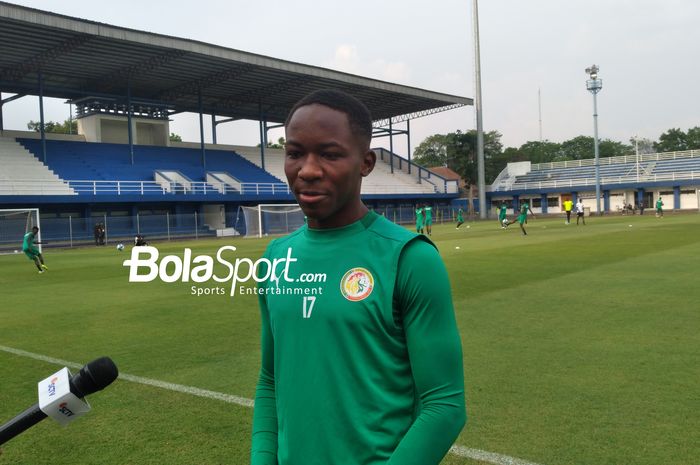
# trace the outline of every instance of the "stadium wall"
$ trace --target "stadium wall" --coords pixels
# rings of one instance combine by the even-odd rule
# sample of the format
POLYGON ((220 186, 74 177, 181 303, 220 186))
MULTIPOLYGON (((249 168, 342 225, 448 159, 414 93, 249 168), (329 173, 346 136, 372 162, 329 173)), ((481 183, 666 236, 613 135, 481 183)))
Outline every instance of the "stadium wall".
MULTIPOLYGON (((601 191, 601 205, 605 214, 623 213, 626 206, 632 206, 633 211, 637 211, 642 203, 645 209, 654 209, 656 200, 661 197, 664 204, 664 211, 700 211, 700 185, 697 180, 684 182, 679 182, 676 186, 640 184, 632 188, 617 188, 605 186, 601 191)), ((534 214, 551 214, 555 215, 563 213, 563 200, 567 197, 571 197, 574 202, 580 197, 587 211, 595 213, 597 208, 594 190, 589 186, 580 186, 580 188, 564 192, 558 191, 539 191, 535 190, 491 193, 488 197, 490 211, 492 215, 503 200, 513 206, 513 212, 521 199, 529 199, 534 214)))
MULTIPOLYGON (((41 139, 41 136, 39 132, 31 131, 4 130, 0 132, 0 137, 18 139, 16 138, 37 139, 41 139)), ((46 133, 46 140, 58 140, 67 141, 84 142, 86 141, 84 136, 80 134, 68 134, 50 133, 46 133)))

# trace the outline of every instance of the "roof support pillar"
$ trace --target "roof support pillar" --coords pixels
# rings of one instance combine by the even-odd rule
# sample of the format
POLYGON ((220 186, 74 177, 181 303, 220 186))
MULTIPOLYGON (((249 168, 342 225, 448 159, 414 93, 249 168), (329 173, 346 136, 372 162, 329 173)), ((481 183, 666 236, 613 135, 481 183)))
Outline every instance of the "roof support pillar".
POLYGON ((2 93, 0 90, 0 132, 1 134, 3 130, 4 131, 3 112, 3 107, 4 103, 2 99, 2 93))
POLYGON ((212 124, 212 138, 213 144, 217 145, 217 139, 216 120, 216 115, 212 114, 211 116, 212 124))
POLYGON ((680 186, 674 186, 673 189, 674 206, 673 208, 678 211, 681 207, 681 197, 680 186))
POLYGON ((411 172, 411 148, 410 127, 410 119, 406 121, 406 132, 407 140, 408 164, 408 173, 410 176, 411 172))
POLYGON ((130 157, 130 161, 131 165, 134 165, 134 158, 133 139, 132 116, 131 93, 131 85, 130 80, 127 83, 127 123, 128 141, 130 157))
POLYGON ((45 126, 44 114, 43 97, 43 74, 40 70, 38 74, 39 96, 40 124, 40 128, 42 151, 42 158, 44 163, 46 163, 47 155, 46 147, 45 126))
POLYGON ((263 104, 259 103, 259 119, 260 137, 261 159, 261 168, 265 171, 265 156, 266 138, 267 140, 266 131, 266 122, 263 113, 262 109, 262 105, 263 104))
POLYGON ((541 196, 541 210, 542 214, 547 214, 548 212, 547 193, 542 193, 541 196))
POLYGON ((394 173, 394 169, 393 160, 394 156, 393 143, 393 131, 392 122, 390 118, 389 121, 389 131, 390 153, 390 170, 392 174, 394 173))
POLYGON ((203 114, 203 107, 202 98, 201 87, 198 87, 198 111, 199 115, 200 137, 200 141, 202 160, 202 167, 206 168, 206 157, 204 137, 203 114))

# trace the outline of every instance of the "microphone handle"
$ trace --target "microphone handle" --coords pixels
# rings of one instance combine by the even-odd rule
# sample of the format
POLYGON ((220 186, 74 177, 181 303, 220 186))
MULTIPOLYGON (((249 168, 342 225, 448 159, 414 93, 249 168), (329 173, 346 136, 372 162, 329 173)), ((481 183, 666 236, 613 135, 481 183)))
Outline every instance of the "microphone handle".
POLYGON ((0 446, 37 423, 48 416, 39 408, 39 404, 37 403, 24 411, 11 420, 0 427, 0 446))

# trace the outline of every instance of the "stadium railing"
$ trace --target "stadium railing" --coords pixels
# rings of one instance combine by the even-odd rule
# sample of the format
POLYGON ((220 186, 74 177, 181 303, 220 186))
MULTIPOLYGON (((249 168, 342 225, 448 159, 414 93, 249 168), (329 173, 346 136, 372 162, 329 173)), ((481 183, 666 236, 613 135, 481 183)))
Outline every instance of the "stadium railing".
POLYGON ((376 148, 375 151, 381 160, 392 165, 395 169, 416 178, 416 183, 419 179, 433 185, 435 193, 455 193, 459 192, 458 182, 455 180, 449 180, 432 172, 427 169, 383 148, 376 148))
MULTIPOLYGON (((173 182, 166 186, 155 181, 92 180, 70 180, 65 181, 77 194, 90 195, 161 195, 165 196, 202 194, 209 195, 233 194, 244 195, 279 194, 291 194, 288 184, 282 183, 241 183, 240 191, 232 188, 225 183, 220 185, 204 182, 191 182, 191 186, 187 189, 182 189, 179 183, 173 182)), ((32 180, 0 180, 0 195, 57 195, 60 186, 65 186, 64 182, 51 182, 32 180)))
MULTIPOLYGON (((700 150, 689 150, 685 151, 681 151, 654 153, 649 154, 629 155, 613 157, 599 158, 600 165, 606 165, 622 163, 630 163, 655 161, 664 160, 688 158, 696 158, 700 157, 700 150)), ((531 167, 532 171, 551 169, 556 169, 577 167, 586 166, 594 166, 596 160, 592 159, 573 160, 535 164, 531 167)))
MULTIPOLYGON (((657 182, 683 180, 691 180, 700 179, 700 171, 691 171, 689 172, 644 175, 636 176, 624 176, 602 177, 600 181, 602 185, 611 184, 620 184, 633 183, 641 181, 648 182, 657 182)), ((596 182, 594 177, 588 177, 584 178, 580 178, 564 180, 541 181, 533 182, 517 182, 513 184, 512 189, 529 189, 558 188, 580 186, 595 186, 596 182)))

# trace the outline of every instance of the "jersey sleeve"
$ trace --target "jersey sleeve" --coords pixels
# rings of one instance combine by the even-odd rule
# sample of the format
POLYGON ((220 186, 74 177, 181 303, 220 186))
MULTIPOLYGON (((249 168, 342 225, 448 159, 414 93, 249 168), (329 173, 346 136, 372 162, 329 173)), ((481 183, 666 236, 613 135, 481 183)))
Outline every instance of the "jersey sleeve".
MULTIPOLYGON (((278 429, 276 403, 274 369, 274 340, 270 324, 269 314, 265 294, 258 294, 261 317, 261 343, 262 361, 255 396, 251 453, 251 465, 277 465, 277 448, 278 429)), ((259 287, 267 286, 267 282, 262 282, 259 287)), ((268 255, 269 247, 264 256, 268 255)))
POLYGON ((462 351, 453 308, 449 279, 444 264, 437 251, 432 245, 421 240, 413 240, 403 250, 400 257, 396 285, 396 299, 402 318, 413 377, 420 403, 418 415, 388 461, 386 465, 437 465, 446 454, 466 422, 462 351))

